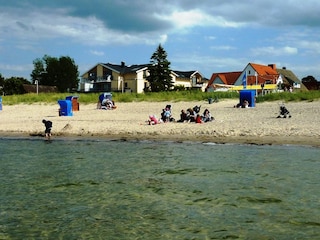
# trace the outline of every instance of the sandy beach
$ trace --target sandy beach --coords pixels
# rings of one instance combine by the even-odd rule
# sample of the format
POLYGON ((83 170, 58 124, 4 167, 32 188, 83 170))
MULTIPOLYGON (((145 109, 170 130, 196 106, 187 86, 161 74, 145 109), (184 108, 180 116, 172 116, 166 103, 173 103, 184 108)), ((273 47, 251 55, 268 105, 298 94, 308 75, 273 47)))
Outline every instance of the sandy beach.
POLYGON ((292 117, 288 118, 276 118, 279 114, 279 107, 282 102, 275 102, 257 103, 254 108, 234 108, 238 100, 221 100, 217 103, 210 104, 206 101, 180 102, 148 102, 116 103, 117 109, 113 110, 105 110, 97 109, 95 104, 81 104, 80 98, 80 111, 74 111, 72 117, 68 116, 58 117, 59 104, 33 104, 29 105, 23 104, 8 106, 4 105, 0 113, 0 137, 17 136, 25 137, 30 136, 38 137, 44 134, 44 126, 41 119, 53 121, 52 133, 54 138, 68 137, 81 138, 104 138, 128 140, 152 140, 197 141, 203 142, 226 143, 271 144, 291 144, 320 146, 320 101, 308 102, 290 102, 285 104, 292 117), (207 107, 215 119, 211 122, 199 124, 193 123, 182 123, 174 122, 151 125, 147 123, 149 115, 154 114, 159 118, 162 110, 167 104, 171 104, 173 116, 177 121, 180 117, 180 111, 196 105, 201 105, 201 114, 207 107))

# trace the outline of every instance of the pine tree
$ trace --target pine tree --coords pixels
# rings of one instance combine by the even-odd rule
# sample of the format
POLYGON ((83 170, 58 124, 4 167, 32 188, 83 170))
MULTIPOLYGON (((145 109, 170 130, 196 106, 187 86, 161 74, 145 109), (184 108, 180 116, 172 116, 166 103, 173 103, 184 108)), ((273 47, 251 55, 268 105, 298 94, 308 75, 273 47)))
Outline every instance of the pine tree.
POLYGON ((167 60, 167 54, 163 47, 162 47, 160 43, 157 49, 153 54, 151 58, 150 63, 149 71, 150 75, 146 78, 150 84, 151 92, 157 92, 170 90, 173 86, 172 78, 170 74, 171 73, 170 66, 171 63, 167 60))

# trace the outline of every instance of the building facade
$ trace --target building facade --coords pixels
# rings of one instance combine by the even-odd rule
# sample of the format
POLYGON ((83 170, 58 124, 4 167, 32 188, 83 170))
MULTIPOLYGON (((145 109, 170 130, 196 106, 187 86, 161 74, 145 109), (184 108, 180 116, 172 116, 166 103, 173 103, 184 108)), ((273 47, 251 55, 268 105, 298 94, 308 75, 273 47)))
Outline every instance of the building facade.
MULTIPOLYGON (((146 78, 150 75, 148 70, 149 64, 132 65, 128 66, 122 61, 121 64, 99 63, 83 74, 80 79, 78 91, 83 92, 124 92, 143 93, 145 89, 149 87, 149 83, 146 78)), ((203 91, 207 83, 200 72, 196 71, 171 71, 172 81, 174 86, 182 86, 187 89, 193 88, 197 88, 203 91)))

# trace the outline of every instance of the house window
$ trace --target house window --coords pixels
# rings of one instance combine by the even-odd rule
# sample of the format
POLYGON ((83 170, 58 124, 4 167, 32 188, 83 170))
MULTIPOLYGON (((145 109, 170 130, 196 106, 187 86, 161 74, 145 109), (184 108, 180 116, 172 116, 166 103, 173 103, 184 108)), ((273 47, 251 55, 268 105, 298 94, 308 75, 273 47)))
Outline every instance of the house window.
POLYGON ((125 89, 126 88, 128 88, 128 83, 126 81, 124 84, 125 89))
POLYGON ((252 74, 251 73, 250 69, 248 72, 248 75, 252 74))
POLYGON ((90 80, 93 81, 91 80, 95 81, 96 79, 96 74, 92 72, 90 73, 89 74, 89 80, 90 80))

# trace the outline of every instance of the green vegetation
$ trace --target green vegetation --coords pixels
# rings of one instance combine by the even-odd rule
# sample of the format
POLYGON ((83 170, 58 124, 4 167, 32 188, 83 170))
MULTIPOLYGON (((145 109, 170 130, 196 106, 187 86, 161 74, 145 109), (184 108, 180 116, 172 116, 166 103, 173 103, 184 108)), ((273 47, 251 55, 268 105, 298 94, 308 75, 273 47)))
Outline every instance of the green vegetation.
POLYGON ((153 54, 151 58, 149 69, 150 74, 147 78, 148 82, 149 80, 150 88, 145 88, 145 92, 149 91, 154 92, 159 92, 166 91, 172 88, 173 86, 172 78, 170 72, 171 74, 170 65, 171 64, 167 59, 167 54, 163 47, 160 44, 157 49, 153 54))
POLYGON ((79 75, 78 68, 73 59, 67 56, 62 56, 58 58, 52 57, 46 55, 41 59, 38 58, 33 61, 34 69, 31 74, 32 83, 34 84, 36 80, 40 84, 38 85, 56 86, 60 92, 68 91, 68 89, 77 89, 78 83, 78 79, 79 75))
POLYGON ((285 102, 296 101, 313 101, 319 99, 320 99, 320 91, 314 90, 316 91, 299 91, 291 93, 289 92, 274 93, 263 95, 265 96, 260 96, 257 98, 257 102, 272 101, 278 101, 280 100, 285 102))
MULTIPOLYGON (((239 93, 235 92, 212 92, 190 91, 168 91, 166 92, 161 92, 140 94, 130 93, 117 93, 119 92, 112 93, 113 99, 116 102, 140 102, 144 101, 155 102, 168 102, 191 101, 205 101, 209 98, 217 99, 221 100, 226 99, 239 99, 239 93)), ((57 100, 64 99, 68 96, 78 96, 80 104, 85 104, 96 103, 98 99, 99 93, 77 93, 73 94, 67 93, 39 93, 39 95, 32 93, 19 95, 8 95, 2 97, 3 104, 7 105, 22 104, 20 103, 29 104, 35 103, 52 104, 57 103, 57 100)), ((311 101, 320 99, 320 91, 307 91, 305 92, 296 92, 292 93, 288 92, 265 94, 267 95, 257 97, 257 102, 272 101, 276 101, 281 100, 285 102, 294 101, 311 101)))
MULTIPOLYGON (((238 98, 239 94, 235 92, 220 92, 210 93, 198 91, 168 91, 166 92, 159 92, 153 93, 151 92, 143 94, 131 93, 120 93, 116 92, 112 93, 112 99, 116 102, 140 102, 144 101, 157 102, 163 102, 168 101, 172 102, 187 101, 202 101, 211 98, 215 99, 238 98)), ((39 93, 38 95, 34 93, 27 93, 29 94, 17 95, 9 95, 3 96, 3 104, 10 105, 23 103, 27 104, 38 103, 45 103, 43 104, 56 103, 59 99, 64 99, 68 96, 79 96, 79 103, 86 104, 95 103, 98 101, 98 97, 101 93, 76 93, 72 94, 68 93, 39 93)))

